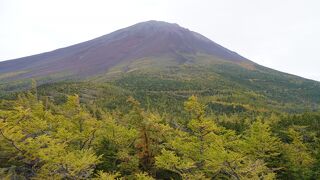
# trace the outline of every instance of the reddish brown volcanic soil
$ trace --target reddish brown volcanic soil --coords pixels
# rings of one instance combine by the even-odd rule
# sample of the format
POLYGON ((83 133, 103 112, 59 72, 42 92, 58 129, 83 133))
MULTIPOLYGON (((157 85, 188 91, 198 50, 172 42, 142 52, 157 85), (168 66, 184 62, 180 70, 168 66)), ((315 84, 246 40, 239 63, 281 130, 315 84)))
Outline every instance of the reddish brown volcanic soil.
POLYGON ((10 78, 13 79, 20 79, 34 77, 46 76, 51 74, 64 73, 78 77, 86 77, 105 72, 109 68, 121 63, 145 57, 170 56, 178 62, 182 62, 186 60, 178 54, 184 53, 189 54, 204 53, 218 57, 227 61, 249 61, 238 54, 223 47, 203 36, 197 33, 178 26, 180 25, 157 21, 146 21, 111 33, 92 40, 71 46, 40 54, 3 62, 0 63, 0 75, 5 73, 14 72, 25 72, 10 78))

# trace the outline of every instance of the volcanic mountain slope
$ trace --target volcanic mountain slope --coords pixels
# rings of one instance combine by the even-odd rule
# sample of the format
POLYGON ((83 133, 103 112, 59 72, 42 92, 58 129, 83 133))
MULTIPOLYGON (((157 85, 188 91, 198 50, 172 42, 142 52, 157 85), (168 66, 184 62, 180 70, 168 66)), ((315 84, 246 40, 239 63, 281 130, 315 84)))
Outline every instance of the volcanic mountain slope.
MULTIPOLYGON (((210 103, 234 106, 234 104, 248 105, 252 107, 271 108, 280 108, 288 110, 306 109, 318 109, 320 104, 320 83, 270 69, 259 65, 221 46, 207 38, 197 33, 174 24, 156 21, 146 21, 114 32, 89 41, 49 52, 8 61, 0 62, 0 91, 9 91, 19 89, 29 84, 31 78, 36 79, 41 84, 52 82, 60 82, 65 80, 87 82, 99 84, 107 82, 119 89, 132 93, 143 102, 148 98, 159 98, 181 102, 192 94, 197 94, 210 103)), ((60 83, 56 85, 50 85, 51 89, 64 89, 55 86, 66 87, 60 83)), ((95 86, 78 85, 89 89, 95 86)))
POLYGON ((163 57, 170 58, 179 63, 184 63, 190 60, 182 54, 195 55, 201 53, 211 55, 229 61, 239 62, 248 60, 233 52, 217 44, 203 36, 197 33, 181 27, 179 25, 155 21, 149 21, 141 23, 116 31, 112 33, 89 41, 53 51, 37 55, 17 59, 0 63, 0 78, 12 80, 35 77, 43 77, 53 75, 64 74, 64 77, 86 77, 95 75, 105 72, 112 67, 124 63, 147 57, 163 57))

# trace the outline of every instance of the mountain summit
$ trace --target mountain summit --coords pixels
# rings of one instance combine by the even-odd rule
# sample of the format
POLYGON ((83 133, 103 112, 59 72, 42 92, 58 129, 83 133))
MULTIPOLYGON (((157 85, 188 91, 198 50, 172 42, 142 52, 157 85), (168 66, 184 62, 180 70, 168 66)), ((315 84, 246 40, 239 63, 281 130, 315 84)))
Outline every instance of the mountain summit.
POLYGON ((140 23, 131 26, 97 38, 89 41, 45 53, 3 62, 0 63, 0 78, 12 80, 43 77, 49 76, 52 77, 60 77, 61 76, 70 78, 77 77, 86 77, 93 76, 106 72, 111 68, 120 64, 132 62, 138 59, 147 58, 155 58, 164 57, 169 58, 177 63, 183 63, 192 61, 192 56, 196 56, 202 54, 215 57, 226 61, 235 62, 249 62, 247 59, 221 46, 198 33, 191 31, 176 24, 158 21, 148 21, 140 23))

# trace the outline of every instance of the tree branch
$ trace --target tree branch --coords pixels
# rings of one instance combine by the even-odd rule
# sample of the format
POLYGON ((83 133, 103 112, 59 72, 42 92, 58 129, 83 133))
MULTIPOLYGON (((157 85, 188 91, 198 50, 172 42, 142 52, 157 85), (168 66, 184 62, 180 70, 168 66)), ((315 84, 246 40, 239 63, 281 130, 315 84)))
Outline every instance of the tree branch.
POLYGON ((15 149, 24 154, 26 152, 22 150, 18 147, 17 146, 13 140, 5 136, 2 130, 0 128, 0 133, 8 142, 9 140, 9 142, 15 149))

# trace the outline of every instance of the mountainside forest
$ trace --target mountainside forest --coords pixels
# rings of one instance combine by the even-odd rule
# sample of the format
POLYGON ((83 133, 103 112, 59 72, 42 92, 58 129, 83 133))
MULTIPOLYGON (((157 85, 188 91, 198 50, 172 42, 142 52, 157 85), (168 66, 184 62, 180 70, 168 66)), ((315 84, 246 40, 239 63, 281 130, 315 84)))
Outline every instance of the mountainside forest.
POLYGON ((318 179, 320 174, 320 134, 319 127, 320 112, 312 112, 291 115, 284 113, 249 112, 212 113, 209 105, 204 105, 202 99, 196 96, 190 96, 179 108, 181 113, 171 114, 164 110, 144 107, 135 99, 129 96, 125 101, 126 106, 122 108, 102 108, 93 101, 89 101, 76 95, 67 95, 63 98, 51 99, 46 96, 41 95, 41 89, 34 86, 30 91, 18 94, 14 100, 0 100, 0 155, 1 165, 0 178, 5 179, 81 179, 204 179, 318 179))
POLYGON ((176 24, 154 21, 148 21, 128 27, 86 42, 40 54, 8 61, 0 62, 0 179, 16 180, 43 179, 100 179, 104 180, 125 179, 147 180, 151 179, 178 180, 227 179, 242 180, 301 179, 316 180, 320 179, 320 82, 277 71, 257 64, 195 32, 191 31, 176 24))

